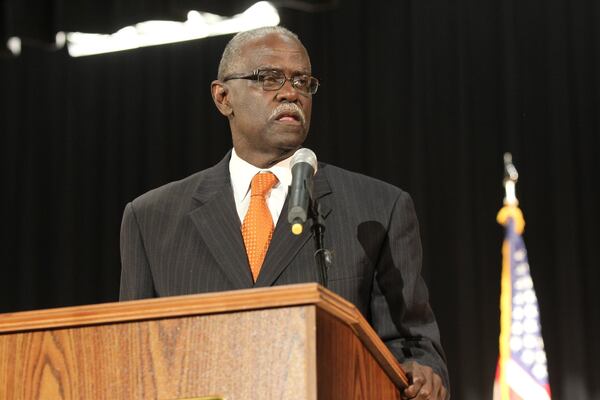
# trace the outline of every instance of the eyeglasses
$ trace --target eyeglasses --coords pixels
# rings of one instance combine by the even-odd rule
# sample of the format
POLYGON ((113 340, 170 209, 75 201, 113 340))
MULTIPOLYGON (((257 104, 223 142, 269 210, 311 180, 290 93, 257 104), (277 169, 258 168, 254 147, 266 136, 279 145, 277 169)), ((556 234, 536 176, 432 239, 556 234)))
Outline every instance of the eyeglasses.
POLYGON ((236 76, 234 75, 223 78, 223 82, 235 79, 246 79, 261 82, 263 90, 268 91, 276 91, 283 87, 286 81, 290 81, 292 86, 299 91, 308 94, 313 95, 317 92, 319 85, 319 80, 309 75, 302 74, 287 78, 283 72, 279 70, 262 70, 258 69, 253 71, 251 75, 236 76))

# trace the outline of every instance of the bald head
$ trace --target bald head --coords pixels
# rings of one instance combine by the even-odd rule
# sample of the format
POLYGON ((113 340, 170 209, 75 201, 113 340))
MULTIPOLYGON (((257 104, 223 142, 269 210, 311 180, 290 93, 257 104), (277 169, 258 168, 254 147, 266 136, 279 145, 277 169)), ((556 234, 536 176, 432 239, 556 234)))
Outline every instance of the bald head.
POLYGON ((263 27, 238 33, 229 41, 224 50, 219 66, 217 79, 221 80, 228 75, 235 73, 239 73, 243 65, 243 60, 241 59, 242 51, 246 44, 255 40, 271 34, 278 34, 298 43, 303 48, 306 50, 296 34, 285 28, 280 26, 272 26, 270 27, 263 27))

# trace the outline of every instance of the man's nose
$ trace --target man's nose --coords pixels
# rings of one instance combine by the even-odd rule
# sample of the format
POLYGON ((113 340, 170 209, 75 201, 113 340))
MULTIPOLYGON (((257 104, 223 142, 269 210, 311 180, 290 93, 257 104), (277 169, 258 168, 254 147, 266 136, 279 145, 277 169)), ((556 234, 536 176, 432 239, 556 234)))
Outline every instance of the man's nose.
POLYGON ((277 97, 281 101, 286 100, 290 102, 297 102, 299 95, 299 91, 292 84, 292 80, 287 78, 282 87, 278 90, 277 97))

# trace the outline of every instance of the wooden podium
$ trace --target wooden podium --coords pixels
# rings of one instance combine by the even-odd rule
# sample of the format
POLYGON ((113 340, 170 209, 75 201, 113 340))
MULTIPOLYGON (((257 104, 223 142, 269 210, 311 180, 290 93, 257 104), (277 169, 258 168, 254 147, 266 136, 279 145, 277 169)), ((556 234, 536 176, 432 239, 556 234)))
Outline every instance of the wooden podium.
POLYGON ((316 284, 295 285, 54 309, 0 315, 0 400, 37 399, 159 399, 163 400, 196 399, 256 400, 332 399, 400 399, 399 388, 408 382, 399 364, 353 305, 316 284))

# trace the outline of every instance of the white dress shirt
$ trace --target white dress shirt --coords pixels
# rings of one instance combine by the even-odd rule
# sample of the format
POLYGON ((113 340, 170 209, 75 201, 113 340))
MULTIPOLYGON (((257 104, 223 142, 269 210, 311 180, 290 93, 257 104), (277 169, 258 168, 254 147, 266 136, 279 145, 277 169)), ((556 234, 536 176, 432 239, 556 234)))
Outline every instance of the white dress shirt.
POLYGON ((229 166, 230 175, 236 207, 240 221, 243 222, 245 216, 248 210, 251 196, 250 187, 252 179, 257 173, 269 171, 277 177, 278 181, 272 189, 266 196, 267 204, 272 216, 274 225, 276 225, 282 210, 292 178, 290 167, 291 156, 286 159, 267 169, 261 169, 250 164, 239 157, 233 148, 229 166))

